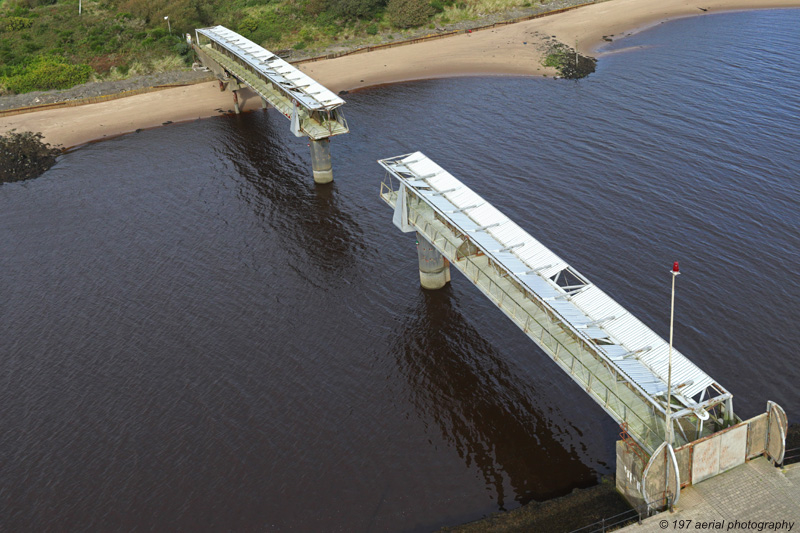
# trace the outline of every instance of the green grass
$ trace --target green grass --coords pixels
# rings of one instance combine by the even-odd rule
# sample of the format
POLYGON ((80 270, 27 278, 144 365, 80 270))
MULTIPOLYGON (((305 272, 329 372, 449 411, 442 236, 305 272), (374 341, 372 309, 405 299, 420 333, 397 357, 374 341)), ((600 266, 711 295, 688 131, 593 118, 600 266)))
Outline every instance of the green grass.
POLYGON ((168 33, 166 29, 128 14, 118 12, 109 5, 104 8, 98 3, 83 1, 84 13, 79 17, 74 2, 62 2, 28 9, 6 1, 0 11, 0 94, 7 92, 19 93, 34 90, 64 89, 94 78, 117 76, 135 61, 143 65, 146 72, 159 70, 157 63, 167 57, 182 56, 181 67, 190 59, 189 49, 178 32, 168 33))
MULTIPOLYGON (((0 0, 0 94, 47 88, 65 88, 84 79, 119 79, 125 76, 160 71, 168 64, 177 67, 191 63, 192 55, 182 36, 198 27, 222 24, 273 51, 289 49, 302 50, 310 56, 332 46, 357 46, 382 42, 407 35, 387 13, 389 4, 400 0, 83 0, 83 14, 78 17, 76 0, 0 0), (35 73, 48 61, 56 61, 74 68, 67 75, 51 80, 35 73), (170 16, 172 34, 168 31, 164 16, 170 16)), ((431 28, 436 24, 478 19, 481 15, 521 6, 524 0, 412 0, 420 3, 420 11, 432 15, 413 20, 412 25, 431 28)))

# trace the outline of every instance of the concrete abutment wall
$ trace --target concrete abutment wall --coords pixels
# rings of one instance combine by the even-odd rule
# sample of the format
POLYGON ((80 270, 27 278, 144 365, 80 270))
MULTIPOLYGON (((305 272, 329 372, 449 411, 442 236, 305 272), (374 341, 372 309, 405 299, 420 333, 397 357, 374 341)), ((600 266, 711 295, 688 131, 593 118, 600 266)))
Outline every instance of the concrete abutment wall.
POLYGON ((659 447, 652 457, 648 457, 634 442, 618 441, 616 447, 617 464, 616 473, 616 488, 634 508, 641 510, 660 502, 663 506, 666 502, 666 496, 678 496, 681 488, 701 482, 733 468, 761 455, 765 455, 778 464, 782 460, 785 447, 786 416, 782 409, 770 401, 766 412, 704 438, 687 444, 674 450, 675 461, 671 460, 666 446, 659 447))

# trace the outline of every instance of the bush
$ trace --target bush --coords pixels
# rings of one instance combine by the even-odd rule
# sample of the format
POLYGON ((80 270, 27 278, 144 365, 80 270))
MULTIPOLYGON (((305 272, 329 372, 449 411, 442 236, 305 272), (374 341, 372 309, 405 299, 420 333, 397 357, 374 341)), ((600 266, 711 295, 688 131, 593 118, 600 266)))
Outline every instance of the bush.
POLYGON ((239 33, 243 34, 251 34, 257 31, 258 27, 258 21, 257 21, 251 17, 246 17, 240 21, 237 28, 239 33))
POLYGON ((29 28, 32 26, 33 22, 30 18, 17 16, 10 16, 0 20, 0 31, 17 31, 29 28))
POLYGON ((329 11, 336 16, 350 20, 358 18, 370 19, 382 6, 386 5, 386 0, 331 0, 329 3, 329 11))
POLYGON ((148 32, 151 37, 155 40, 157 40, 165 37, 169 34, 166 28, 162 28, 158 27, 159 28, 154 28, 152 29, 148 32))
POLYGON ((42 134, 29 132, 16 133, 14 129, 0 136, 0 159, 3 163, 0 167, 0 183, 24 180, 37 177, 52 166, 61 152, 58 148, 53 148, 48 144, 42 142, 42 134))
POLYGON ((185 56, 191 52, 192 48, 185 41, 181 41, 173 46, 172 50, 181 56, 185 56))
POLYGON ((445 9, 445 7, 451 6, 454 4, 454 0, 432 0, 430 3, 431 8, 437 13, 442 13, 445 9))
POLYGON ((427 22, 434 13, 434 9, 424 0, 389 0, 387 7, 387 13, 391 22, 398 28, 407 28, 419 26, 427 22))
POLYGON ((266 42, 279 42, 285 29, 287 32, 290 28, 287 25, 287 17, 283 16, 277 12, 267 12, 257 19, 250 17, 243 19, 237 27, 240 33, 247 38, 258 44, 262 44, 266 42))
POLYGON ((373 23, 369 25, 368 25, 366 29, 366 33, 369 35, 376 35, 378 32, 378 28, 377 24, 373 23))
POLYGON ((66 89, 87 82, 92 71, 91 67, 86 64, 71 64, 63 58, 55 56, 39 56, 27 65, 19 67, 0 80, 7 86, 9 90, 17 94, 38 90, 45 90, 66 89))

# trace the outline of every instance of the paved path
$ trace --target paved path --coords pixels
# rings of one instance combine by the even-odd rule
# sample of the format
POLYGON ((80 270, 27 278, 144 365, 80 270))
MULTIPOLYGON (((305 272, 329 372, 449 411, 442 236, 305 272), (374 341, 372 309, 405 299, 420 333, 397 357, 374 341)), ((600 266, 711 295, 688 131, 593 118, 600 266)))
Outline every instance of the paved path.
POLYGON ((682 490, 678 504, 673 513, 665 512, 645 520, 642 525, 635 524, 619 530, 628 533, 637 533, 710 530, 727 531, 800 531, 800 464, 789 465, 784 471, 773 467, 766 458, 760 457, 727 472, 682 490))

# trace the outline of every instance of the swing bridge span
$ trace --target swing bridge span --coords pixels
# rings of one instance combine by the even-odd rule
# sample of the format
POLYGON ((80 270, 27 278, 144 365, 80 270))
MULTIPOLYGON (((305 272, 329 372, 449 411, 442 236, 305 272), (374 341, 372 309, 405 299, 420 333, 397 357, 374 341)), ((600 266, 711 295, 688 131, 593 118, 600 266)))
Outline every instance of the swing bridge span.
MULTIPOLYGON (((417 232, 420 282, 427 289, 442 288, 450 279, 450 265, 457 268, 622 427, 621 440, 617 442, 617 488, 632 505, 652 508, 676 503, 682 487, 702 481, 763 454, 779 464, 783 461, 788 424, 784 410, 770 401, 765 412, 744 422, 734 414, 732 394, 584 276, 464 184, 420 152, 379 160, 386 173, 379 195, 394 211, 394 222, 403 232, 417 232)), ((247 86, 261 98, 263 108, 272 107, 289 119, 292 134, 309 139, 314 180, 319 185, 333 181, 329 138, 350 132, 341 110, 344 100, 271 52, 223 26, 197 29, 192 45, 200 61, 220 79, 220 88, 233 91, 235 111, 239 112, 237 91, 247 86)))
MULTIPOLYGON (((276 55, 239 34, 223 26, 195 29, 195 40, 192 45, 200 61, 218 77, 222 90, 227 85, 233 92, 235 111, 239 113, 238 90, 246 86, 260 97, 264 108, 272 107, 290 120, 290 130, 297 137, 308 137, 310 144, 314 177, 316 183, 327 183, 333 180, 329 141, 331 137, 350 132, 341 108, 346 102, 331 91, 276 55)), ((186 38, 191 41, 191 34, 186 38)))
POLYGON ((387 172, 381 187, 380 197, 395 210, 395 222, 404 231, 416 231, 480 290, 516 324, 597 403, 650 455, 667 439, 667 402, 671 400, 669 420, 673 427, 674 445, 678 447, 710 435, 739 421, 733 413, 732 394, 677 350, 672 350, 672 392, 667 394, 670 345, 585 277, 465 185, 420 152, 378 161, 387 172))
POLYGON ((349 129, 340 108, 345 103, 343 99, 276 55, 237 33, 222 26, 195 30, 197 47, 200 52, 219 65, 240 83, 247 86, 285 116, 293 121, 293 132, 318 140, 346 133, 349 129))

